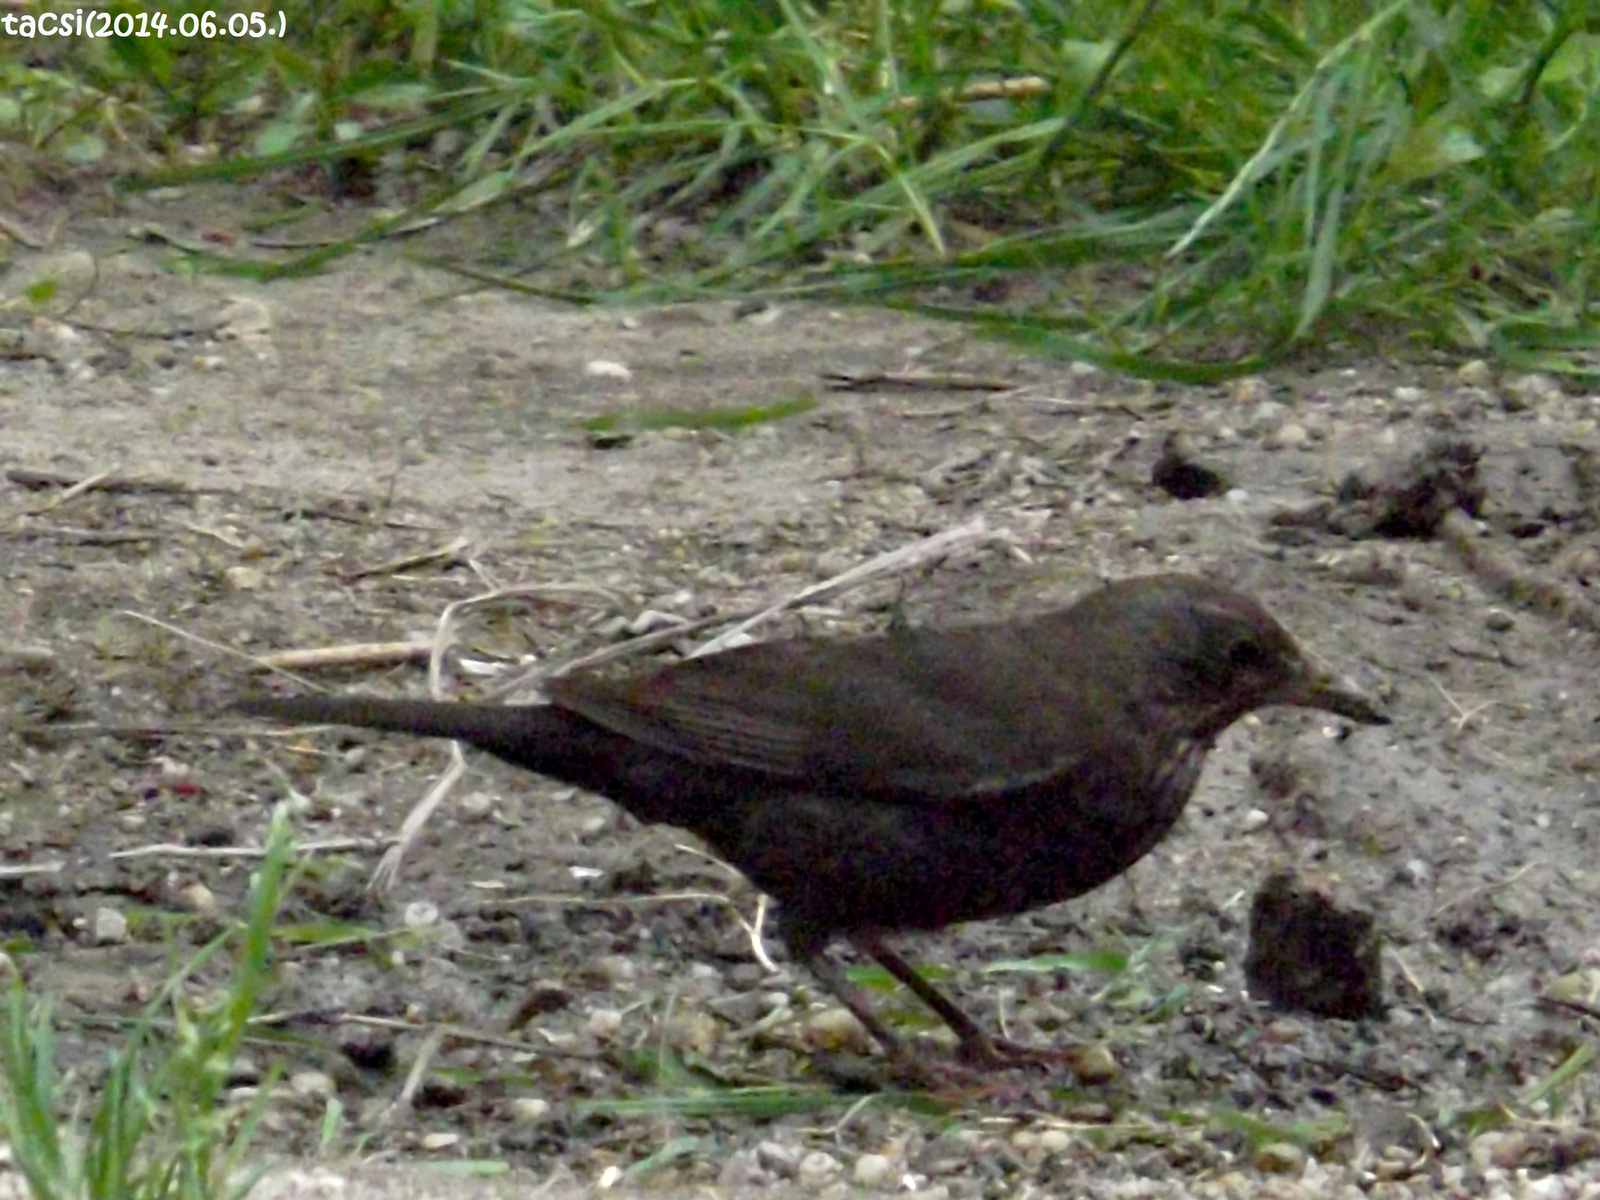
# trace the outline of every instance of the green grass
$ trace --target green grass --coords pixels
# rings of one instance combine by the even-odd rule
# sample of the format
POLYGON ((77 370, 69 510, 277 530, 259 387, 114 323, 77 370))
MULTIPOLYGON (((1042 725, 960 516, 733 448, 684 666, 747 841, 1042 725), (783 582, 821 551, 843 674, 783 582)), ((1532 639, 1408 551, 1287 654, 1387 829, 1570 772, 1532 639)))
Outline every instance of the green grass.
POLYGON ((1213 379, 1314 347, 1359 354, 1374 344, 1478 354, 1580 374, 1594 373, 1596 236, 1600 229, 1600 32, 1580 0, 1534 5, 1418 0, 1349 4, 1152 0, 1142 6, 1033 0, 761 0, 490 0, 398 6, 364 0, 290 5, 286 40, 111 40, 62 44, 47 65, 0 60, 0 137, 69 164, 104 153, 133 185, 299 172, 317 163, 336 181, 366 169, 412 181, 413 213, 381 213, 347 243, 254 262, 261 273, 308 270, 417 214, 536 203, 542 230, 485 248, 509 276, 536 275, 564 295, 605 300, 763 293, 905 307, 949 317, 1029 347, 1158 377, 1213 379), (980 299, 1002 281, 1022 284, 1006 303, 980 299))
POLYGON ((274 818, 264 859, 253 877, 248 911, 242 925, 215 938, 164 985, 111 1056, 92 1088, 68 1087, 58 1074, 52 1005, 15 985, 0 1011, 0 1121, 15 1165, 39 1200, 231 1200, 247 1193, 262 1169, 246 1160, 250 1142, 272 1084, 271 1073, 248 1105, 228 1102, 225 1083, 269 977, 272 930, 287 887, 291 847, 288 823, 281 813, 274 818), (197 1002, 188 992, 200 970, 225 951, 233 953, 234 969, 225 989, 213 999, 197 1002))

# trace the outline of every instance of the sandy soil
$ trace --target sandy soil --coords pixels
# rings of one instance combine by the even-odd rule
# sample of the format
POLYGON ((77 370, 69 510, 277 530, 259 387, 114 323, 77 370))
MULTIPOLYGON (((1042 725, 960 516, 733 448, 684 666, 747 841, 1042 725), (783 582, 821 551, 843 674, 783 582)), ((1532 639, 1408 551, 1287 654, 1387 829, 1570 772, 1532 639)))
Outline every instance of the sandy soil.
MULTIPOLYGON (((868 1187, 993 1196, 1021 1188, 1197 1187, 1338 1170, 1341 1186, 1472 1195, 1584 1163, 1596 1152, 1593 1072, 1539 1087, 1586 1046, 1600 978, 1595 636, 1573 621, 1508 602, 1436 539, 1357 539, 1283 517, 1328 499, 1351 469, 1406 459, 1442 432, 1482 447, 1483 547, 1580 595, 1596 562, 1596 397, 1456 366, 1353 361, 1210 388, 1154 387, 1070 364, 1032 361, 948 328, 857 310, 719 305, 598 313, 487 290, 379 251, 270 287, 172 269, 171 248, 126 237, 141 222, 191 230, 227 220, 239 198, 207 194, 71 221, 47 251, 19 251, 3 279, 8 300, 47 272, 63 281, 46 311, 0 317, 0 467, 135 483, 81 491, 0 484, 7 531, 0 838, 6 866, 62 866, 5 883, 4 931, 30 983, 63 996, 64 1054, 97 1053, 105 1017, 125 1016, 244 893, 250 859, 199 853, 258 844, 272 803, 298 792, 306 841, 365 840, 313 858, 288 919, 350 931, 343 943, 287 948, 272 1008, 301 1015, 237 1074, 248 1085, 281 1052, 294 1089, 263 1130, 267 1150, 311 1155, 330 1096, 341 1101, 337 1153, 411 1160, 494 1160, 569 1185, 868 1187), (757 897, 669 829, 640 827, 605 802, 475 757, 385 895, 366 888, 384 841, 449 762, 445 746, 353 734, 268 731, 226 716, 226 700, 260 683, 245 654, 427 636, 444 606, 511 583, 544 588, 468 616, 447 677, 452 694, 612 643, 646 610, 691 617, 752 609, 883 552, 982 515, 1003 536, 907 576, 853 591, 775 633, 975 619, 1059 604, 1104 578, 1162 569, 1211 573, 1260 594, 1307 646, 1388 705, 1394 725, 1351 734, 1309 714, 1267 713, 1229 731, 1180 829, 1121 883, 1073 905, 907 941, 972 1009, 1022 1040, 1091 1039, 1117 1063, 1102 1082, 1027 1074, 929 1097, 869 1094, 883 1079, 816 1050, 835 1027, 826 994, 801 970, 756 962, 746 930, 757 897), (1246 995, 1241 970, 1251 892, 1287 861, 1376 913, 1385 941, 1387 1020, 1354 1024, 1272 1012, 1246 995), (810 411, 736 432, 642 427, 610 446, 576 424, 601 414, 779 404, 809 397, 810 411), (1225 495, 1179 502, 1151 484, 1152 464, 1172 431, 1233 484, 1225 495), (1014 390, 829 389, 822 372, 963 372, 1014 390), (984 969, 1008 959, 1105 950, 1125 957, 1122 971, 984 969), (421 1087, 395 1103, 422 1053, 421 1087)), ((417 664, 317 672, 322 684, 421 693, 425 671, 417 664)), ((908 1029, 936 1030, 908 998, 884 991, 878 1002, 908 1029)))

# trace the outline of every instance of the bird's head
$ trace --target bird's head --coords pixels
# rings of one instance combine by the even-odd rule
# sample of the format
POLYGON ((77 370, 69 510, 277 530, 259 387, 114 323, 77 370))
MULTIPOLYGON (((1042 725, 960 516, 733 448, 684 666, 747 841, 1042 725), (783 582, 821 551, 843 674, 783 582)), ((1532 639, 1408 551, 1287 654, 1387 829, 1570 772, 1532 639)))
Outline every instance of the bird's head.
POLYGON ((1253 709, 1273 705, 1289 705, 1319 709, 1366 724, 1387 724, 1387 717, 1368 699, 1310 661, 1286 629, 1254 598, 1224 586, 1190 575, 1139 577, 1110 585, 1097 598, 1110 605, 1126 650, 1136 652, 1151 672, 1149 698, 1194 712, 1202 735, 1214 735, 1253 709))

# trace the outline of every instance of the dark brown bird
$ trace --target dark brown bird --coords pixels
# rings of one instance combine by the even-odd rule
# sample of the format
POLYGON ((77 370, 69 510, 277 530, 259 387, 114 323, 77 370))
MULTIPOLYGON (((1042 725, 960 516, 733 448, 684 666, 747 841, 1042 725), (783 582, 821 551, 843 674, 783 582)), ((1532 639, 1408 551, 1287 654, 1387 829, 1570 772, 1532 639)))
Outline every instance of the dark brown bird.
POLYGON ((847 938, 920 997, 956 1032, 966 1059, 994 1064, 1026 1051, 994 1040, 882 940, 885 934, 1019 913, 1080 895, 1120 874, 1155 846, 1179 818, 1215 737, 1246 712, 1275 703, 1318 708, 1364 723, 1385 722, 1373 705, 1309 664, 1287 631, 1253 598, 1197 577, 1160 574, 1110 584, 1063 610, 1028 620, 945 630, 910 629, 848 640, 797 639, 752 645, 617 680, 578 674, 551 681, 549 705, 512 706, 345 697, 249 698, 237 705, 245 712, 288 721, 353 725, 463 740, 516 765, 606 795, 642 821, 671 824, 693 832, 780 902, 783 935, 791 951, 834 991, 893 1059, 907 1061, 898 1042, 825 952, 830 939, 847 938))

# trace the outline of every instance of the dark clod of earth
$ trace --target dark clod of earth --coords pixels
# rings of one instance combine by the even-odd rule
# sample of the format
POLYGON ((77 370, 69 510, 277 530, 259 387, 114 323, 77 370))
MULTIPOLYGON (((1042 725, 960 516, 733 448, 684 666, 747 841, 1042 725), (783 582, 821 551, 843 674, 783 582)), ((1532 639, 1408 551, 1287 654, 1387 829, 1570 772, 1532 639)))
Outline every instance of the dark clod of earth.
POLYGON ((1221 495, 1229 489, 1229 480, 1218 470, 1194 459, 1180 435, 1173 433, 1164 442, 1162 451, 1152 469, 1151 482, 1176 500, 1185 501, 1221 495))
POLYGON ((1379 1017, 1384 1012, 1380 938, 1373 913, 1339 904, 1328 885, 1289 870, 1272 874, 1255 895, 1251 908, 1245 973, 1252 994, 1283 1009, 1332 1018, 1355 1019, 1379 1017))
POLYGON ((1477 473, 1483 449, 1465 440, 1439 438, 1402 464, 1350 472, 1340 486, 1328 527, 1349 537, 1426 538, 1435 536, 1445 515, 1454 510, 1476 517, 1481 510, 1487 493, 1477 473))

